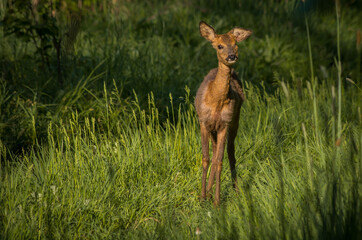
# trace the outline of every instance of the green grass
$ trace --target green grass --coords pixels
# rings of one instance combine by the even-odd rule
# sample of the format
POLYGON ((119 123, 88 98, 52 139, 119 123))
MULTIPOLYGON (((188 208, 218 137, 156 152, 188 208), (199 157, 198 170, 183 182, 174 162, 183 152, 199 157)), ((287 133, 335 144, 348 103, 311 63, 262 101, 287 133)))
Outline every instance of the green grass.
MULTIPOLYGON (((362 171, 361 99, 360 46, 356 46, 356 31, 361 28, 360 4, 343 3, 337 26, 335 6, 306 6, 305 14, 301 5, 291 1, 276 2, 236 1, 226 5, 221 1, 182 4, 170 1, 165 3, 124 3, 116 15, 110 9, 90 11, 85 15, 72 52, 63 54, 64 87, 56 82, 56 69, 43 70, 32 45, 10 36, 2 36, 0 98, 0 238, 5 239, 235 239, 357 239, 362 233, 361 177, 362 171), (209 70, 216 66, 216 57, 210 46, 198 35, 199 20, 205 20, 223 33, 236 25, 253 30, 253 36, 239 46, 240 59, 235 67, 244 85, 247 99, 242 108, 236 147, 237 169, 240 193, 233 191, 228 161, 225 155, 222 175, 220 208, 214 208, 211 201, 200 202, 202 159, 199 128, 193 101, 198 86, 209 70)), ((50 62, 56 64, 56 53, 51 51, 50 62)))

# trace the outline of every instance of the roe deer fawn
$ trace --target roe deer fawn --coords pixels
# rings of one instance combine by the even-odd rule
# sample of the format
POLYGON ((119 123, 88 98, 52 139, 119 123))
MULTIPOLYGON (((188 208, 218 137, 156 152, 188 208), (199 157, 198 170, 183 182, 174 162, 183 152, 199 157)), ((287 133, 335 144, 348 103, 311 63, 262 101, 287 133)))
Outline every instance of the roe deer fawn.
POLYGON ((235 152, 234 141, 237 133, 239 121, 240 109, 242 103, 245 99, 241 83, 235 72, 231 67, 238 59, 238 48, 236 43, 244 40, 250 36, 252 31, 241 28, 235 28, 225 34, 216 34, 215 30, 205 22, 201 21, 199 25, 200 33, 202 37, 211 42, 212 46, 216 49, 218 61, 218 68, 212 69, 203 80, 197 92, 195 100, 195 105, 199 120, 201 130, 202 152, 203 157, 202 160, 203 169, 201 198, 205 199, 207 191, 209 197, 210 196, 214 182, 216 176, 216 184, 214 205, 219 205, 220 201, 220 177, 226 140, 227 138, 227 149, 231 172, 232 179, 234 188, 237 190, 237 180, 235 166, 235 152), (211 168, 207 188, 206 187, 206 179, 209 166, 209 139, 211 138, 213 151, 211 168))

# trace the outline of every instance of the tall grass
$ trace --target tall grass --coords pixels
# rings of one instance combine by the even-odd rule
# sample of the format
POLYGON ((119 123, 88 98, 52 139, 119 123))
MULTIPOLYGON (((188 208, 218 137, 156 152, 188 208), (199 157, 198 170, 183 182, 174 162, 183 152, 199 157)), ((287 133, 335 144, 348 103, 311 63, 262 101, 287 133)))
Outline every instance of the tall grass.
MULTIPOLYGON (((187 94, 183 105, 174 106, 174 111, 179 113, 173 125, 169 119, 160 123, 158 110, 154 105, 154 98, 149 94, 149 108, 142 111, 137 101, 120 102, 115 89, 99 98, 101 102, 98 111, 102 111, 104 118, 100 120, 75 113, 67 120, 58 125, 50 124, 47 131, 48 141, 44 147, 33 150, 21 157, 10 155, 2 166, 1 173, 2 237, 11 239, 24 238, 156 238, 282 238, 357 237, 360 232, 360 141, 359 126, 352 124, 345 131, 346 137, 340 144, 339 175, 333 175, 334 146, 323 140, 322 148, 317 144, 318 139, 314 134, 312 119, 306 118, 305 113, 313 109, 313 104, 308 98, 301 102, 295 88, 289 87, 289 98, 281 96, 281 101, 267 93, 261 94, 259 89, 247 84, 248 101, 242 110, 241 130, 237 142, 236 152, 240 162, 237 167, 241 185, 240 193, 236 194, 232 189, 229 171, 225 170, 222 176, 222 204, 220 209, 213 209, 211 202, 201 206, 198 198, 201 167, 200 137, 194 109, 187 94), (325 151, 326 163, 319 158, 321 149, 325 151), (100 129, 97 121, 109 121, 101 125, 106 129, 100 129), (197 226, 202 233, 195 236, 197 226), (125 105, 123 109, 119 109, 120 104, 125 105)), ((322 104, 317 107, 324 110, 330 106, 322 104)), ((327 90, 320 90, 321 96, 329 94, 327 90)))
POLYGON ((64 79, 65 89, 53 84, 54 75, 42 73, 28 56, 32 47, 19 41, 16 48, 11 48, 14 38, 8 36, 4 41, 4 64, 11 67, 2 70, 0 93, 0 238, 9 239, 72 239, 76 238, 127 239, 317 239, 357 239, 361 234, 361 196, 362 150, 360 103, 361 92, 358 87, 342 80, 356 70, 353 66, 359 49, 349 56, 350 35, 356 33, 348 30, 347 25, 356 26, 356 18, 336 8, 337 19, 308 12, 308 6, 298 19, 298 7, 287 1, 280 4, 271 1, 262 5, 251 2, 234 2, 227 6, 221 1, 217 1, 204 8, 193 2, 189 5, 155 4, 155 11, 151 11, 146 3, 125 3, 119 16, 96 13, 105 18, 94 16, 94 22, 87 18, 88 28, 79 33, 74 54, 64 57, 63 67, 68 70, 64 79), (193 104, 196 88, 208 70, 216 64, 216 58, 197 33, 197 24, 200 19, 208 20, 219 29, 230 28, 230 22, 254 30, 254 37, 240 45, 241 60, 236 67, 245 89, 247 100, 242 107, 239 131, 236 144, 237 171, 240 185, 239 194, 233 190, 227 161, 222 175, 220 208, 215 209, 210 202, 199 202, 201 182, 201 149, 198 122, 193 104), (334 30, 316 31, 330 26, 322 19, 336 20, 334 30), (324 53, 331 51, 326 35, 336 36, 332 45, 337 54, 324 53), (225 20, 225 13, 233 9, 238 16, 225 20), (291 30, 298 36, 292 44, 291 30), (279 29, 272 22, 282 25, 279 29))

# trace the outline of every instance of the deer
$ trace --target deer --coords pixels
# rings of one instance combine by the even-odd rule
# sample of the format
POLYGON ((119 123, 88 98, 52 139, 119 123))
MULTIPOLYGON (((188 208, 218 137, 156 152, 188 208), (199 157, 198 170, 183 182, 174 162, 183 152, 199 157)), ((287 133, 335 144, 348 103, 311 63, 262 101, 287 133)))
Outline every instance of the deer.
POLYGON ((226 143, 233 187, 238 192, 236 168, 235 147, 234 143, 238 130, 241 105, 245 101, 245 97, 241 82, 232 66, 238 59, 238 48, 237 43, 246 40, 252 33, 252 31, 237 27, 224 34, 216 34, 215 29, 202 20, 199 24, 200 35, 211 43, 212 47, 216 50, 218 61, 218 67, 211 70, 205 77, 196 93, 195 102, 195 107, 199 121, 201 134, 202 156, 202 180, 201 199, 205 200, 206 196, 211 199, 212 189, 216 178, 214 202, 215 207, 220 204, 220 179, 222 168, 225 147, 226 143), (209 146, 210 138, 212 143, 212 156, 211 167, 207 187, 206 183, 210 160, 209 151, 209 146))

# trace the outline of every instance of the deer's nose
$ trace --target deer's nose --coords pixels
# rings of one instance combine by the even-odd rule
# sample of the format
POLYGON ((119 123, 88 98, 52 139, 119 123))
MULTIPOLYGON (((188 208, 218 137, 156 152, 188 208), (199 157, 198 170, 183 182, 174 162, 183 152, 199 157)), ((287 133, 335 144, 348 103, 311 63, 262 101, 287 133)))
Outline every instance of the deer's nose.
POLYGON ((236 59, 236 55, 234 54, 230 54, 227 58, 226 60, 234 61, 236 59))

